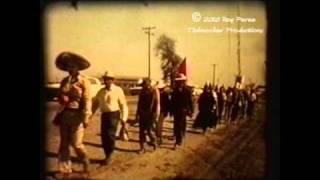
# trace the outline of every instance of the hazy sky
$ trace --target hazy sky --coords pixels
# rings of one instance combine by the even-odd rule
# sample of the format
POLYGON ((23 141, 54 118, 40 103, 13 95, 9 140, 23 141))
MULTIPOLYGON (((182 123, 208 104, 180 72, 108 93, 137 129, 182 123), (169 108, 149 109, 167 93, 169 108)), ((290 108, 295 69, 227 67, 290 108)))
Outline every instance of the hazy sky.
MULTIPOLYGON (((228 17, 233 18, 237 17, 237 4, 230 3, 152 3, 146 6, 142 3, 123 4, 105 3, 86 4, 79 2, 77 11, 68 3, 59 3, 48 6, 45 21, 46 42, 45 53, 47 80, 52 81, 63 78, 66 73, 57 69, 54 64, 56 56, 63 51, 71 51, 82 55, 90 61, 91 67, 83 72, 88 75, 102 74, 106 70, 112 70, 117 76, 147 76, 148 58, 148 52, 147 35, 143 32, 142 27, 149 26, 156 26, 155 35, 151 37, 151 76, 155 79, 161 79, 160 62, 153 49, 157 39, 163 33, 176 40, 176 46, 177 54, 187 58, 188 76, 190 83, 201 85, 207 81, 212 81, 212 63, 217 63, 216 80, 226 85, 231 85, 237 72, 237 33, 214 33, 210 32, 204 33, 191 32, 189 28, 211 29, 215 27, 219 29, 228 27, 228 23, 222 22, 192 22, 192 12, 199 12, 203 18, 208 17, 228 17)), ((240 16, 246 18, 255 18, 256 22, 241 23, 241 27, 263 29, 263 33, 241 33, 241 51, 242 71, 247 80, 263 84, 265 83, 266 29, 266 15, 263 3, 240 3, 240 16)), ((229 23, 230 28, 237 28, 237 23, 229 23)))

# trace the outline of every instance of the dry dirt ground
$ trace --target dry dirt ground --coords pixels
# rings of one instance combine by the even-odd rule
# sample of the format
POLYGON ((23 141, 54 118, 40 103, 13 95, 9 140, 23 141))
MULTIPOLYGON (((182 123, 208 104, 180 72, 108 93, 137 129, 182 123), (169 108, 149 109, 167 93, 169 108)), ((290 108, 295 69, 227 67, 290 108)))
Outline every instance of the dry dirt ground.
MULTIPOLYGON (((84 141, 88 151, 91 161, 91 173, 88 177, 81 173, 82 167, 75 158, 75 154, 72 149, 74 173, 67 179, 106 179, 110 180, 161 179, 261 179, 264 174, 265 152, 265 145, 263 135, 263 126, 265 121, 264 114, 265 105, 262 102, 257 109, 255 119, 251 121, 247 120, 240 121, 236 126, 220 124, 216 130, 205 135, 201 134, 201 130, 197 130, 190 128, 193 122, 192 118, 188 120, 188 127, 185 142, 182 148, 173 151, 174 140, 173 137, 173 123, 171 118, 166 120, 163 131, 164 133, 164 143, 155 152, 148 145, 146 154, 138 154, 139 147, 138 140, 138 124, 129 126, 130 140, 128 143, 117 139, 113 160, 108 166, 101 166, 100 163, 104 156, 100 139, 100 122, 98 113, 95 119, 86 130, 84 141)), ((58 128, 52 125, 50 121, 56 108, 56 103, 48 102, 47 133, 47 140, 46 153, 47 166, 46 176, 48 180, 62 178, 56 174, 57 166, 57 153, 59 142, 59 133, 58 128)), ((130 113, 128 122, 133 122, 137 100, 136 97, 127 97, 130 113)))

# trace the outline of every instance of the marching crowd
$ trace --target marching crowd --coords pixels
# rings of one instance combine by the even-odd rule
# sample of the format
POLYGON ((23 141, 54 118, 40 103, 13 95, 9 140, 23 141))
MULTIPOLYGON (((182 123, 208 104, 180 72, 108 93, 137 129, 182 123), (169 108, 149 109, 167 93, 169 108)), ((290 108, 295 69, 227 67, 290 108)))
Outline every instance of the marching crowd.
POLYGON ((203 92, 200 96, 198 100, 199 113, 193 125, 194 128, 201 127, 204 134, 208 128, 215 128, 219 124, 223 122, 228 125, 231 124, 236 124, 242 119, 247 119, 252 120, 254 111, 257 100, 257 95, 253 86, 248 86, 245 88, 241 88, 241 83, 236 83, 235 87, 229 87, 225 89, 224 85, 219 88, 217 86, 213 89, 210 83, 206 83, 203 89, 203 92))
MULTIPOLYGON (((250 87, 242 88, 239 82, 232 88, 218 87, 214 87, 210 84, 206 83, 200 96, 195 100, 191 90, 186 84, 187 79, 184 74, 177 74, 173 87, 157 85, 152 85, 150 78, 144 78, 141 83, 142 89, 139 95, 136 114, 136 120, 139 124, 139 140, 140 148, 139 153, 144 153, 147 139, 149 140, 148 144, 152 146, 155 151, 162 143, 162 129, 165 119, 173 116, 173 134, 175 138, 175 142, 174 149, 181 147, 185 139, 187 123, 187 116, 193 117, 195 104, 198 103, 199 112, 196 117, 193 126, 195 128, 201 128, 205 134, 208 128, 214 129, 219 123, 234 124, 245 118, 252 119, 257 98, 254 88, 250 87)), ((88 154, 83 143, 83 139, 85 128, 89 126, 97 109, 101 110, 101 141, 105 156, 103 164, 109 164, 115 147, 116 137, 119 124, 121 128, 120 135, 128 137, 127 129, 128 109, 126 98, 122 89, 114 83, 115 77, 111 71, 106 71, 102 78, 105 85, 96 95, 90 95, 90 83, 85 76, 78 72, 87 68, 91 65, 86 59, 76 54, 68 52, 63 52, 56 58, 56 66, 61 70, 66 71, 70 74, 61 81, 60 92, 58 97, 61 108, 52 122, 60 128, 59 165, 59 172, 68 174, 72 172, 69 145, 73 146, 78 157, 83 161, 84 172, 88 172, 90 163, 88 154)))

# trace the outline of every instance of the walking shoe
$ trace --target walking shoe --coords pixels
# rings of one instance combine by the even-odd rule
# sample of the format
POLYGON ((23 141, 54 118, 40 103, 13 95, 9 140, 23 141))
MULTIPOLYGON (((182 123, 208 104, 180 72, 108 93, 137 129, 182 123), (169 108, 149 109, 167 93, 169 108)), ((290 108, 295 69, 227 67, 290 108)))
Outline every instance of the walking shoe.
POLYGON ((86 173, 90 173, 90 160, 89 159, 85 159, 83 163, 83 172, 86 173))
POLYGON ((59 172, 62 174, 68 174, 72 173, 72 164, 70 160, 69 161, 63 162, 59 162, 58 167, 59 165, 59 172))
POLYGON ((157 143, 159 146, 163 143, 161 138, 158 138, 157 141, 157 143))
POLYGON ((156 143, 152 143, 151 146, 152 146, 154 151, 157 149, 157 144, 156 143))
MULTIPOLYGON (((205 135, 206 135, 206 131, 203 131, 202 134, 205 135)), ((211 129, 210 130, 211 132, 211 129)))
POLYGON ((181 143, 179 144, 176 143, 173 149, 176 150, 181 148, 181 143))
POLYGON ((110 164, 112 160, 110 156, 106 158, 105 158, 102 163, 102 165, 104 165, 105 166, 110 164))
POLYGON ((138 153, 138 154, 142 154, 146 152, 147 151, 143 148, 139 150, 138 153))

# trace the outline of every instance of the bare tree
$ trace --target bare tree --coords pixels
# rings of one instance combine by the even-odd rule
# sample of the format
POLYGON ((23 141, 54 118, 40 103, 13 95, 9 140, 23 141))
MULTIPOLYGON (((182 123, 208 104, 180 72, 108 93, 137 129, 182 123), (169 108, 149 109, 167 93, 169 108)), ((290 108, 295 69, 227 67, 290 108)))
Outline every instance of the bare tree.
POLYGON ((163 73, 163 80, 166 82, 170 81, 171 85, 174 81, 175 76, 177 72, 177 69, 182 60, 180 56, 176 54, 175 49, 175 40, 169 37, 164 34, 162 34, 157 40, 157 42, 155 48, 156 56, 160 56, 162 73, 163 73))

